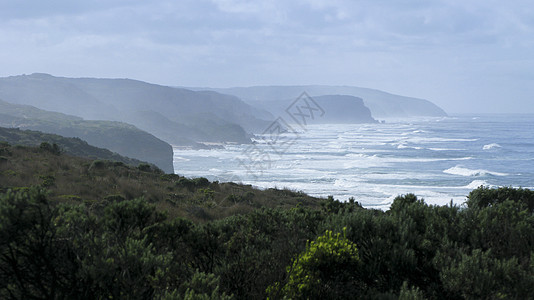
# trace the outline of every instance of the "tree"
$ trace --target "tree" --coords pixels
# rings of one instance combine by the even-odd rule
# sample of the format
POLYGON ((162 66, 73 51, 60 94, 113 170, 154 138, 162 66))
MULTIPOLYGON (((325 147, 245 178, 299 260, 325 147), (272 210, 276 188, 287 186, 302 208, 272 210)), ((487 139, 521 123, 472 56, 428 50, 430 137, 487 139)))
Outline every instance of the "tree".
POLYGON ((506 259, 502 259, 492 258, 491 250, 484 252, 477 248, 469 254, 463 254, 459 259, 454 261, 451 265, 444 268, 441 272, 441 279, 447 291, 455 293, 465 299, 526 299, 531 298, 534 292, 534 277, 531 270, 524 270, 516 258, 506 259))
MULTIPOLYGON (((359 260, 358 251, 355 244, 346 239, 345 235, 341 236, 341 233, 334 234, 328 229, 325 234, 319 237, 314 241, 307 244, 306 250, 295 259, 292 265, 287 268, 287 272, 289 276, 287 284, 281 288, 282 295, 292 299, 304 299, 308 298, 317 299, 350 299, 355 297, 362 292, 362 284, 358 277, 358 272, 359 260)), ((269 292, 273 298, 277 298, 280 288, 280 284, 276 284, 269 288, 269 292)))
POLYGON ((5 194, 0 196, 0 298, 30 299, 35 298, 68 298, 73 297, 76 290, 77 282, 75 275, 78 268, 69 241, 59 235, 53 222, 57 215, 57 210, 49 204, 44 191, 38 188, 25 188, 17 191, 9 191, 5 194))
POLYGON ((466 203, 468 207, 472 209, 489 207, 510 200, 525 205, 530 213, 534 213, 534 191, 527 189, 507 187, 493 188, 485 187, 481 186, 470 193, 468 197, 468 201, 466 203))

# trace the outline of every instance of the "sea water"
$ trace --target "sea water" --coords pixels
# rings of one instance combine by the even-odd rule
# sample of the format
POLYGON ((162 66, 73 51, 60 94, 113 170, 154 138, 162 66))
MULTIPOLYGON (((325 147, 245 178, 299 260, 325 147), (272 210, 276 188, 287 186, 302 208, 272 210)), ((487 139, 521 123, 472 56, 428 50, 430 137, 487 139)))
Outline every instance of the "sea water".
POLYGON ((297 134, 288 134, 285 145, 274 147, 265 136, 257 135, 254 145, 226 145, 223 149, 201 150, 185 150, 174 147, 174 167, 177 174, 192 177, 205 177, 211 180, 240 182, 262 188, 287 188, 322 197, 332 196, 344 202, 352 196, 365 207, 387 209, 397 195, 413 193, 430 204, 446 205, 452 202, 462 204, 469 192, 480 186, 508 186, 534 188, 534 115, 489 115, 471 116, 463 115, 451 117, 399 120, 373 124, 336 124, 308 125, 304 128, 299 128, 297 134))

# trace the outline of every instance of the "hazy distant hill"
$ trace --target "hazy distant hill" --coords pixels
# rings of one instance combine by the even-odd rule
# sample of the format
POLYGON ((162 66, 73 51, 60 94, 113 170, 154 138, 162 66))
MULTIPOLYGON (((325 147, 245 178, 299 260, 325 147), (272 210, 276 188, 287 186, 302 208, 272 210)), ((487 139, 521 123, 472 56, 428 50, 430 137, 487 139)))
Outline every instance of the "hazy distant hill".
MULTIPOLYGON (((373 123, 377 122, 371 115, 370 110, 364 104, 362 99, 357 97, 345 95, 325 95, 312 98, 324 113, 323 115, 319 116, 317 111, 314 119, 308 118, 308 122, 314 124, 325 123, 335 123, 339 124, 346 123, 373 123)), ((269 111, 274 115, 284 117, 288 117, 291 122, 291 117, 286 110, 291 105, 294 103, 295 99, 287 99, 283 100, 278 100, 257 102, 257 106, 269 111)))
POLYGON ((174 172, 173 167, 173 154, 172 147, 168 144, 152 135, 133 126, 125 123, 110 121, 88 121, 81 118, 60 113, 41 110, 31 106, 13 104, 0 100, 0 126, 4 127, 37 130, 48 133, 56 134, 67 137, 77 137, 82 139, 95 146, 108 149, 121 155, 153 163, 166 172, 170 173, 174 172))
POLYGON ((179 89, 126 79, 64 78, 43 74, 33 74, 0 78, 0 97, 12 103, 29 104, 44 109, 71 114, 88 119, 123 121, 130 123, 163 139, 170 143, 178 145, 195 145, 195 142, 226 142, 249 143, 250 139, 247 133, 259 128, 265 128, 273 117, 268 112, 257 109, 245 103, 236 97, 212 92, 196 92, 184 89, 179 89))
POLYGON ((96 159, 114 161, 137 167, 140 164, 145 162, 135 159, 122 156, 107 149, 95 147, 89 144, 85 141, 79 138, 69 138, 54 134, 43 133, 39 131, 25 130, 21 130, 18 128, 8 128, 0 127, 0 142, 6 142, 12 145, 33 146, 39 146, 44 142, 49 143, 49 146, 55 144, 59 146, 61 153, 65 153, 71 155, 91 159, 96 159))
POLYGON ((304 91, 308 93, 311 97, 326 95, 352 95, 363 99, 364 103, 370 110, 374 118, 394 118, 424 116, 446 116, 447 114, 440 108, 431 102, 426 100, 396 95, 377 90, 365 88, 345 86, 308 85, 310 86, 262 86, 246 87, 224 88, 204 88, 207 90, 211 90, 236 96, 251 104, 266 101, 289 99, 295 99, 304 91))

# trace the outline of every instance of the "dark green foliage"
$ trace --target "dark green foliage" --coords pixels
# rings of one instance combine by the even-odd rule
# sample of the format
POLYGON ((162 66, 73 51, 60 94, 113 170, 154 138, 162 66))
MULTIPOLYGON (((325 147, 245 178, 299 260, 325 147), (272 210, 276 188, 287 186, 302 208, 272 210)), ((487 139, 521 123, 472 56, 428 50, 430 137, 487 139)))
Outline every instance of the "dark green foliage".
POLYGON ((40 190, 34 188, 22 190, 18 192, 9 191, 5 194, 0 196, 0 298, 28 299, 33 297, 44 298, 53 298, 59 295, 68 298, 74 296, 72 288, 76 286, 76 264, 69 260, 75 255, 70 248, 68 240, 61 236, 52 221, 57 217, 57 210, 50 206, 44 193, 40 190))
POLYGON ((444 268, 441 272, 441 278, 446 289, 458 295, 467 299, 527 299, 534 295, 534 277, 532 273, 532 269, 528 270, 521 267, 517 258, 505 259, 493 258, 491 251, 484 252, 479 249, 475 249, 471 254, 464 254, 450 265, 444 268))
POLYGON ((7 144, 0 147, 6 158, 5 162, 0 159, 0 191, 23 186, 38 185, 47 187, 50 191, 50 200, 55 201, 64 201, 71 200, 84 203, 91 208, 103 210, 109 203, 143 197, 149 202, 154 204, 161 211, 167 211, 171 217, 185 217, 197 220, 207 221, 232 215, 250 212, 256 208, 282 206, 291 207, 298 203, 306 207, 318 207, 320 200, 306 195, 273 189, 264 191, 255 189, 251 186, 231 183, 211 183, 205 178, 187 178, 174 174, 162 174, 160 170, 153 166, 131 167, 119 162, 104 160, 88 160, 63 154, 57 155, 43 149, 20 146, 11 147, 7 144), (226 198, 233 194, 238 201, 230 201, 226 198))
POLYGON ((422 292, 419 288, 415 287, 409 287, 407 282, 405 281, 402 286, 401 289, 398 299, 401 300, 423 300, 424 296, 422 292))
POLYGON ((38 177, 42 180, 41 186, 46 188, 51 187, 54 185, 55 185, 55 177, 51 175, 47 175, 45 176, 43 175, 38 177))
POLYGON ((280 290, 280 284, 276 284, 267 289, 275 299, 282 295, 291 299, 353 299, 361 295, 364 286, 359 279, 359 258, 358 251, 355 244, 351 242, 339 233, 333 235, 332 231, 327 230, 325 234, 307 244, 305 251, 299 255, 287 269, 289 277, 287 284, 280 290))
POLYGON ((392 293, 405 295, 409 292, 429 298, 477 298, 473 293, 477 290, 486 290, 486 294, 480 294, 479 298, 495 298, 502 294, 506 298, 523 298, 529 291, 528 287, 534 271, 531 267, 534 231, 534 222, 525 205, 517 201, 510 200, 489 207, 461 209, 455 206, 431 207, 413 195, 409 194, 401 197, 397 197, 387 213, 363 209, 332 216, 325 226, 337 231, 347 226, 347 238, 357 243, 362 264, 360 270, 368 289, 369 295, 392 293), (480 267, 477 271, 462 271, 469 267, 475 268, 475 265, 468 263, 474 250, 484 251, 484 268, 480 267), (486 287, 481 288, 477 285, 482 283, 477 280, 469 279, 470 273, 481 278, 492 278, 486 287), (508 287, 501 292, 503 284, 508 287))
POLYGON ((236 195, 232 194, 226 197, 225 202, 226 205, 240 203, 252 203, 252 199, 253 200, 255 195, 251 192, 248 192, 243 195, 236 195))
POLYGON ((200 178, 194 178, 193 181, 195 186, 201 188, 202 188, 206 187, 210 185, 210 183, 207 179, 203 177, 198 177, 200 178))
POLYGON ((498 188, 480 187, 469 194, 467 204, 471 208, 482 208, 492 206, 508 200, 524 204, 528 209, 530 213, 534 213, 534 192, 527 189, 523 189, 521 188, 517 189, 509 187, 498 188))
POLYGON ((107 167, 108 163, 107 161, 101 160, 94 160, 91 164, 88 170, 90 170, 103 169, 107 167))
POLYGON ((165 293, 161 298, 170 300, 171 299, 198 300, 230 300, 235 298, 231 295, 229 296, 224 293, 220 294, 219 282, 219 278, 210 273, 196 272, 189 281, 185 282, 180 288, 183 292, 177 290, 165 293))
POLYGON ((143 199, 135 199, 133 200, 116 202, 109 205, 105 208, 104 217, 106 227, 112 232, 123 235, 129 235, 133 232, 137 233, 147 227, 165 219, 165 217, 159 212, 157 212, 155 206, 151 205, 147 205, 143 199))
MULTIPOLYGON (((169 173, 173 173, 172 158, 173 153, 170 145, 143 131, 128 124, 108 121, 88 121, 68 118, 64 115, 58 114, 60 117, 48 120, 17 117, 7 122, 4 115, 0 113, 0 139, 15 144, 29 146, 39 146, 42 142, 49 143, 51 147, 44 146, 55 152, 53 144, 57 144, 66 154, 90 158, 99 158, 109 160, 121 161, 127 164, 136 165, 144 161, 155 164, 169 173), (16 128, 5 128, 1 126, 14 127, 19 127, 33 130, 20 130, 16 128)), ((0 110, 7 103, 0 101, 0 110)))
POLYGON ((179 175, 175 174, 162 174, 160 177, 161 180, 171 182, 178 180, 180 177, 179 175))
POLYGON ((138 165, 138 169, 142 171, 147 172, 151 171, 151 168, 149 164, 143 163, 138 165))
POLYGON ((85 167, 67 163, 70 158, 37 149, 0 145, 10 160, 0 166, 0 299, 29 299, 36 298, 59 299, 85 298, 106 299, 260 299, 268 298, 320 299, 531 299, 534 291, 534 216, 527 206, 530 190, 494 189, 480 188, 472 192, 467 207, 429 205, 412 194, 397 197, 388 212, 361 208, 354 200, 342 203, 329 197, 321 206, 302 193, 288 190, 255 190, 247 186, 227 183, 211 183, 204 179, 189 179, 176 175, 165 175, 103 161, 92 163, 85 161, 85 167), (44 159, 30 161, 36 173, 26 177, 19 153, 44 159), (35 180, 39 188, 10 188, 3 183, 23 180, 35 180), (87 192, 78 195, 63 187, 66 181, 71 186, 88 185, 87 192), (179 195, 173 207, 163 200, 168 194, 179 195), (125 178, 139 185, 124 189, 119 188, 125 178), (137 193, 136 188, 144 192, 151 187, 162 188, 162 193, 137 193), (252 209, 276 202, 286 206, 252 209), (103 190, 93 198, 86 196, 99 187, 103 190), (49 193, 39 189, 46 185, 49 193))
POLYGON ((522 202, 510 200, 505 200, 504 202, 495 204, 491 207, 473 210, 472 215, 477 222, 470 225, 472 231, 470 241, 473 247, 485 250, 492 250, 495 256, 504 258, 521 257, 528 257, 534 246, 534 215, 530 213, 522 202))
POLYGON ((12 151, 10 149, 11 145, 9 143, 1 141, 0 144, 0 163, 9 161, 8 160, 8 157, 12 155, 12 151))
POLYGON ((104 201, 105 200, 109 202, 120 202, 126 200, 122 195, 109 195, 105 197, 104 196, 104 201))
POLYGON ((330 213, 337 214, 343 212, 352 212, 356 209, 362 209, 363 207, 351 197, 348 202, 342 202, 334 199, 333 196, 328 196, 328 198, 320 204, 325 212, 330 213))
POLYGON ((52 145, 47 142, 42 142, 40 145, 40 149, 47 151, 55 155, 60 155, 62 151, 61 150, 59 146, 55 143, 52 144, 52 145))
POLYGON ((195 182, 187 178, 183 177, 178 180, 176 184, 177 186, 184 187, 190 190, 192 190, 195 186, 195 182))

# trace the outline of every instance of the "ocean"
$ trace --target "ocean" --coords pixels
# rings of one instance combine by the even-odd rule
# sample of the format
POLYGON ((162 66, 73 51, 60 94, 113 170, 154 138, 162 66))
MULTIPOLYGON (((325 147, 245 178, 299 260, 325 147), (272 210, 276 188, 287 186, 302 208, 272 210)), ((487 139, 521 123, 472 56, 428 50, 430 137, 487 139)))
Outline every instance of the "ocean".
POLYGON ((534 115, 519 115, 463 115, 439 118, 427 118, 404 120, 392 120, 385 123, 369 124, 333 124, 309 125, 276 135, 274 144, 272 133, 268 135, 258 135, 253 145, 227 145, 222 149, 200 150, 189 150, 174 148, 174 173, 189 177, 205 177, 212 180, 240 182, 262 188, 286 188, 321 197, 333 196, 342 202, 352 197, 366 208, 388 209, 395 197, 402 194, 413 193, 430 204, 446 205, 452 202, 461 206, 470 191, 480 186, 508 186, 534 188, 534 115))

